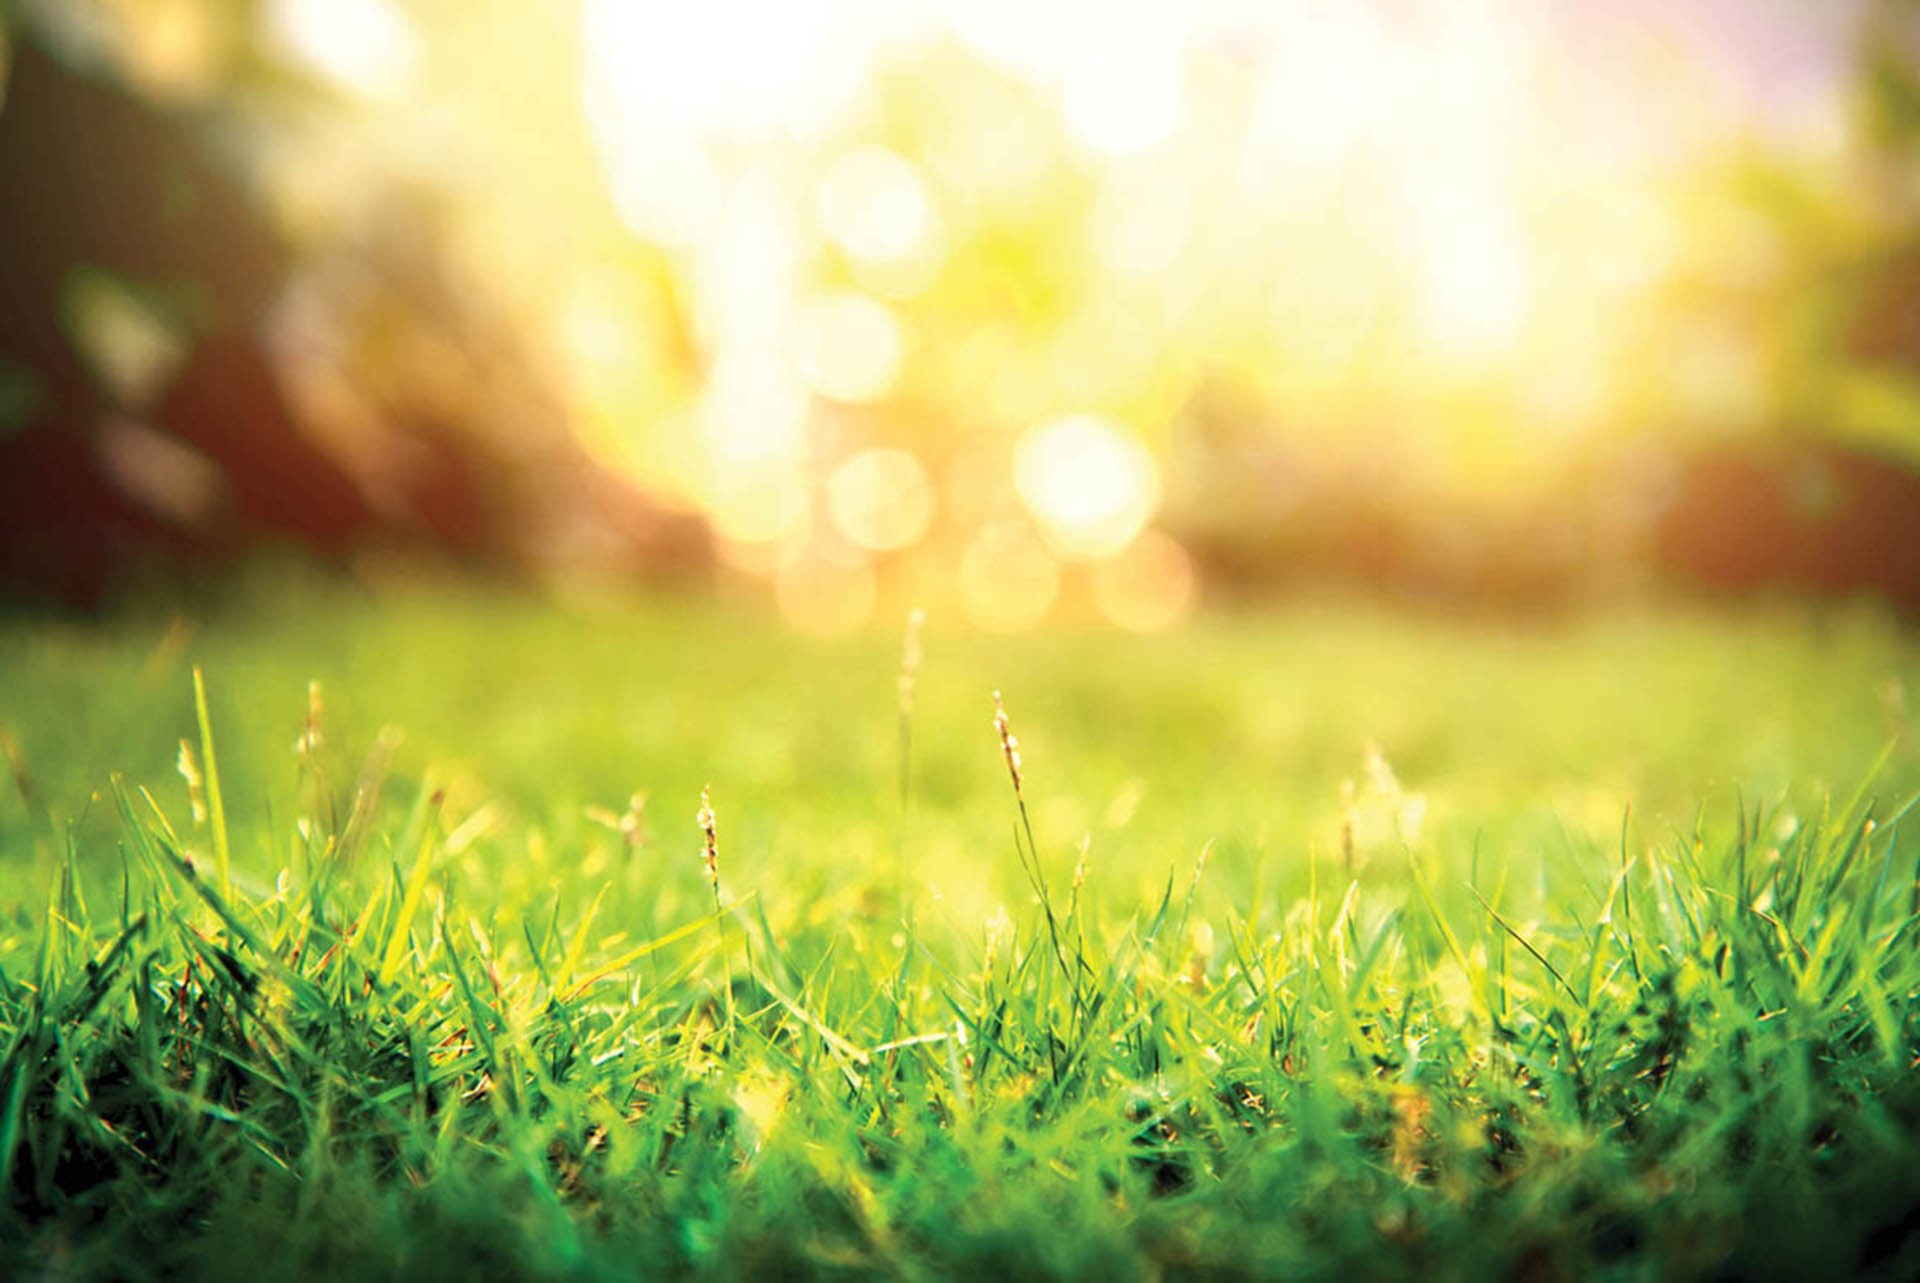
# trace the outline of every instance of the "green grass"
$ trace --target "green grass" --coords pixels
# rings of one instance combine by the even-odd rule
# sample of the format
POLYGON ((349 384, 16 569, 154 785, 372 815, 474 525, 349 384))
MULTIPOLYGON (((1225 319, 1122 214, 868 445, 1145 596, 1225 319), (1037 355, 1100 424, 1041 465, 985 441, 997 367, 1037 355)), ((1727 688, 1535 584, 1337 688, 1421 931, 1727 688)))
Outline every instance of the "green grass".
POLYGON ((743 606, 530 601, 453 588, 375 597, 311 588, 244 598, 192 620, 131 616, 100 626, 17 618, 0 629, 0 708, 16 776, 0 807, 0 1274, 62 1277, 852 1275, 1063 1277, 1916 1274, 1920 1267, 1920 850, 1905 808, 1920 781, 1900 691, 1920 678, 1920 646, 1874 611, 1619 614, 1520 629, 1332 605, 1204 620, 1180 636, 1139 641, 1075 628, 1009 641, 930 622, 904 736, 895 631, 838 643, 795 641, 743 606), (1024 762, 1018 806, 991 719, 1001 689, 1024 762), (694 815, 709 784, 719 828, 718 910, 694 815), (176 765, 185 739, 203 780, 198 807, 176 765))

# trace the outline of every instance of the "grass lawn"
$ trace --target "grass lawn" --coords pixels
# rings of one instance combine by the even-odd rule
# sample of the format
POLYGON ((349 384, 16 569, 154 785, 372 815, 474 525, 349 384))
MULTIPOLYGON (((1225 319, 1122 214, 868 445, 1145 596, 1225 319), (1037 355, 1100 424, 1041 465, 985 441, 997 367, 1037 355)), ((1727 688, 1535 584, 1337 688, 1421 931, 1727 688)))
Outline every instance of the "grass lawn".
POLYGON ((836 643, 791 638, 747 606, 584 599, 538 605, 500 591, 424 588, 384 597, 313 585, 249 594, 197 617, 131 615, 105 626, 20 617, 0 624, 0 714, 15 772, 0 805, 0 1273, 11 1277, 350 1276, 614 1278, 657 1275, 1478 1277, 1920 1275, 1920 841, 1903 810, 1920 784, 1903 691, 1920 690, 1920 643, 1872 609, 1636 613, 1504 626, 1327 603, 1204 618, 1180 635, 1136 640, 1086 628, 995 640, 931 619, 903 713, 899 629, 836 643), (993 718, 998 689, 1019 748, 1018 795, 993 718), (709 786, 718 855, 711 883, 697 814, 709 786))

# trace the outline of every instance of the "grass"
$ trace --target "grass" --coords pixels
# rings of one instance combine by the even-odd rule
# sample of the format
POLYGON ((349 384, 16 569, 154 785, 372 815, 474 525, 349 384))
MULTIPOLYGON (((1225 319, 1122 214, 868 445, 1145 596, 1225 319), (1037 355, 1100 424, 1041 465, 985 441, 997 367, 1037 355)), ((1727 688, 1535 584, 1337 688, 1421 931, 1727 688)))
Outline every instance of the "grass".
POLYGON ((0 631, 0 705, 17 782, 0 808, 0 1274, 82 1278, 292 1275, 606 1278, 663 1275, 1145 1277, 1915 1275, 1920 1255, 1920 850, 1906 806, 1920 780, 1899 691, 1920 676, 1920 648, 1874 611, 1622 614, 1518 629, 1330 605, 1203 621, 1177 639, 1127 640, 1073 628, 1010 642, 927 623, 907 684, 897 630, 831 645, 772 634, 745 608, 589 601, 542 605, 466 589, 365 597, 311 589, 255 596, 191 619, 131 616, 101 627, 19 618, 0 631))

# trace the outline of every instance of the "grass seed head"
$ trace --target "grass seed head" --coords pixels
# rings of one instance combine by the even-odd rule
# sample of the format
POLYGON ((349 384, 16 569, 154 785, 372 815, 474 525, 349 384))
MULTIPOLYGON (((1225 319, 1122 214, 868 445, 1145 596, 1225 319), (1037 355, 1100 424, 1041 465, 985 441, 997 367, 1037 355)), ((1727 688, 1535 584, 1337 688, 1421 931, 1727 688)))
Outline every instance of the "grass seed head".
POLYGON ((176 769, 187 785, 193 821, 197 825, 206 824, 208 817, 205 783, 197 758, 189 742, 184 738, 179 741, 179 751, 176 763, 176 769))
POLYGON ((324 743, 323 723, 324 713, 324 702, 320 683, 317 679, 309 681, 308 692, 308 709, 301 733, 294 746, 296 755, 304 761, 312 758, 324 743))
POLYGON ((994 724, 1009 771, 1012 784, 1017 800, 1023 800, 1022 779, 1022 764, 1017 738, 1012 735, 1000 692, 996 690, 993 694, 995 710, 994 724))
POLYGON ((1215 937, 1211 925, 1204 921, 1194 923, 1189 933, 1187 957, 1179 973, 1174 982, 1196 991, 1204 991, 1207 986, 1208 967, 1215 948, 1215 937))
POLYGON ((1889 677, 1877 690, 1886 722, 1888 737, 1899 747, 1904 749, 1909 743, 1911 730, 1905 686, 1898 677, 1889 677))
POLYGON ((908 614, 902 654, 902 662, 897 684, 900 715, 910 717, 913 711, 917 676, 922 660, 921 635, 927 615, 923 609, 915 608, 908 614))
POLYGON ((620 835, 629 848, 638 848, 644 841, 642 824, 647 798, 644 792, 631 794, 626 811, 617 814, 605 807, 591 806, 585 808, 584 815, 591 821, 620 835))
POLYGON ((717 823, 710 799, 710 788, 703 788, 701 794, 701 805, 695 819, 703 834, 703 848, 702 859, 709 883, 717 899, 718 893, 718 860, 717 823))
POLYGON ((8 728, 0 725, 0 752, 4 752, 19 795, 31 808, 39 806, 39 792, 36 780, 28 766, 24 753, 18 741, 8 728))
POLYGON ((1397 797, 1401 792, 1400 784, 1380 745, 1373 741, 1366 741, 1363 751, 1365 772, 1370 790, 1384 797, 1397 797))
POLYGON ((1004 941, 1012 936, 1013 930, 1012 920, 1004 904, 996 906, 996 911, 985 919, 983 963, 983 976, 991 976, 1004 941))

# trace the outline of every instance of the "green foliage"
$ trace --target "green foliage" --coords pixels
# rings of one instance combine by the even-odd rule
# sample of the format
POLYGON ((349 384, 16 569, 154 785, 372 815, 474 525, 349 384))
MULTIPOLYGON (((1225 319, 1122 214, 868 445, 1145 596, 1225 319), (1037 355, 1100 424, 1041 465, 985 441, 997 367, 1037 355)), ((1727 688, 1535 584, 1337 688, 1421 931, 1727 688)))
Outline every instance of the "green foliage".
MULTIPOLYGON (((139 623, 81 637, 21 623, 6 638, 16 777, 37 801, 5 813, 7 919, 0 926, 0 1273, 94 1277, 299 1275, 608 1278, 658 1274, 1086 1277, 1911 1274, 1919 1267, 1920 848, 1905 804, 1916 770, 1888 679, 1912 668, 1911 646, 1873 621, 1602 621, 1531 636, 1343 611, 1215 622, 1172 644, 1067 635, 1000 645, 930 633, 909 736, 900 733, 884 643, 815 648, 753 633, 725 610, 527 607, 418 596, 376 612, 321 605, 221 616, 187 646, 139 623), (86 815, 67 813, 34 748, 85 728, 63 685, 80 673, 86 705, 157 718, 161 768, 108 783, 86 815), (288 762, 298 687, 285 670, 322 657, 362 671, 374 703, 419 698, 412 663, 431 664, 448 739, 428 771, 388 736, 349 733, 351 686, 322 687, 288 762), (1681 815, 1697 771, 1757 765, 1729 743, 1770 739, 1790 781, 1763 803, 1724 793, 1681 815), (1584 763, 1592 787, 1640 799, 1635 814, 1542 822, 1526 790, 1558 800, 1584 763), (998 670, 1021 753, 1021 806, 1011 789, 980 670, 998 670), (205 821, 178 803, 164 748, 195 734, 205 821), (721 910, 706 883, 690 779, 713 782, 721 910), (1867 785, 1828 806, 1807 788, 1814 754, 1867 785), (197 718, 183 650, 206 663, 206 719, 197 718), (1263 749, 1293 699, 1316 719, 1263 749), (656 799, 609 807, 608 774, 656 799), (502 672, 542 672, 523 710, 502 672), (1417 793, 1358 739, 1377 732, 1417 793), (919 752, 903 805, 894 745, 919 752), (1512 709, 1473 689, 1494 670, 1512 709), (1748 663, 1715 685, 1736 645, 1748 663)), ((136 766, 156 756, 130 715, 124 741, 136 766)))

